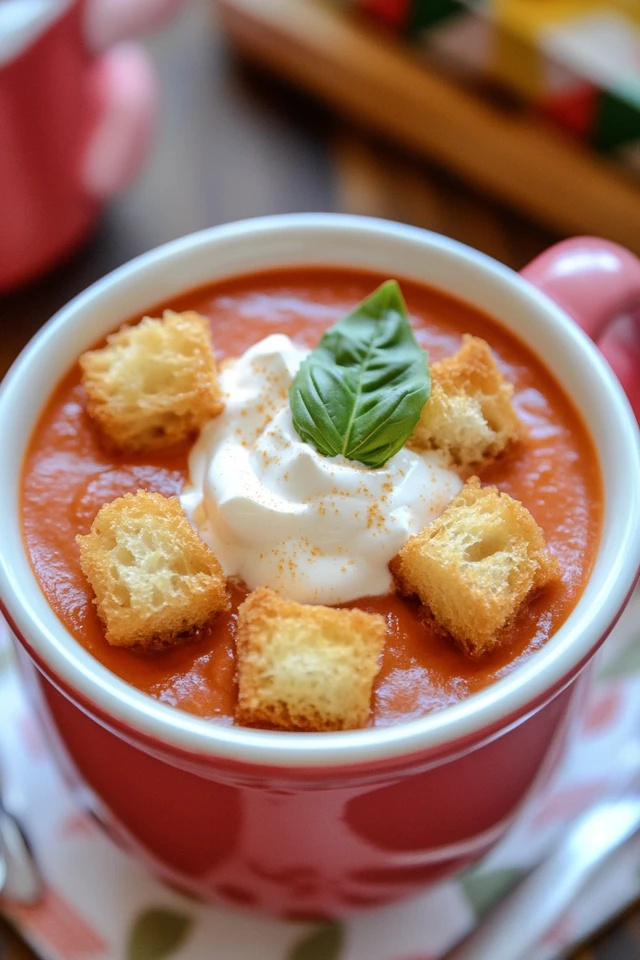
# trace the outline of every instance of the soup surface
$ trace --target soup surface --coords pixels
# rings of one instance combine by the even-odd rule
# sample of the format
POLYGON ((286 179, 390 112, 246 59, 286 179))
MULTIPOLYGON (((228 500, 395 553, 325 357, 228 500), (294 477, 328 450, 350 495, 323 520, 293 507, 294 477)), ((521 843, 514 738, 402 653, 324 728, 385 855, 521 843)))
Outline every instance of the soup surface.
MULTIPOLYGON (((465 698, 509 672, 541 646, 566 618, 580 596, 593 564, 601 530, 602 500, 600 472, 593 446, 580 417, 558 384, 529 350, 494 321, 472 307, 442 293, 408 281, 400 281, 419 343, 434 361, 456 352, 463 332, 484 338, 493 350, 507 379, 515 384, 514 404, 529 434, 513 451, 480 473, 483 484, 492 483, 523 502, 543 529, 548 545, 561 562, 562 578, 532 598, 506 632, 501 647, 479 663, 472 661, 422 621, 418 603, 393 594, 362 599, 350 605, 386 616, 389 627, 381 670, 375 682, 371 723, 381 726, 412 719, 465 698)), ((165 454, 116 456, 104 450, 86 412, 78 365, 64 377, 47 405, 30 442, 23 473, 23 532, 33 567, 49 604, 76 639, 112 672, 157 699, 202 717, 232 724, 236 696, 234 637, 237 607, 247 593, 241 583, 231 583, 232 609, 201 631, 196 639, 172 649, 153 653, 111 647, 104 638, 90 588, 81 571, 75 534, 87 532, 101 504, 141 488, 177 495, 188 481, 188 447, 165 454)), ((158 317, 164 308, 198 311, 210 318, 217 357, 236 356, 269 333, 282 332, 308 348, 316 345, 323 330, 345 315, 387 277, 356 271, 320 268, 267 272, 217 283, 148 309, 147 314, 158 317)))

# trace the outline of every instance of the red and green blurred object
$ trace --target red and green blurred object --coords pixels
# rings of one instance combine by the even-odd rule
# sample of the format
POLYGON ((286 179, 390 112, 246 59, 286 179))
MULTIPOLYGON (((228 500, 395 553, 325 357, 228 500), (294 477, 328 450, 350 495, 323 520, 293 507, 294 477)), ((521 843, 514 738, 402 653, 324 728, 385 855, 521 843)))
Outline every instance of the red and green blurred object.
POLYGON ((409 38, 422 49, 426 59, 468 80, 481 80, 500 85, 597 150, 615 156, 640 176, 640 2, 636 0, 340 0, 344 6, 354 8, 391 30, 409 38))

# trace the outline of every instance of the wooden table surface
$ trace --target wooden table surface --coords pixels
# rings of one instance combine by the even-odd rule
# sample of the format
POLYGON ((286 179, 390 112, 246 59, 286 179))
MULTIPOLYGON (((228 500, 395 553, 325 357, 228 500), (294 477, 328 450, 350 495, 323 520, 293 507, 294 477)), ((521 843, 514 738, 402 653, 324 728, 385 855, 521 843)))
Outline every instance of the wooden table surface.
MULTIPOLYGON (((425 164, 336 120, 324 108, 237 62, 218 31, 207 0, 193 0, 184 14, 147 44, 160 74, 163 101, 159 129, 151 157, 132 188, 108 208, 92 238, 69 262, 29 288, 0 299, 0 377, 23 346, 52 313, 85 286, 138 253, 183 234, 218 223, 258 215, 298 211, 342 211, 386 217, 433 229, 465 242, 518 270, 558 237, 491 202, 445 172, 425 164)), ((574 960, 637 960, 640 956, 640 909, 633 911, 575 954, 574 960)), ((31 960, 32 955, 0 920, 0 960, 31 960)))

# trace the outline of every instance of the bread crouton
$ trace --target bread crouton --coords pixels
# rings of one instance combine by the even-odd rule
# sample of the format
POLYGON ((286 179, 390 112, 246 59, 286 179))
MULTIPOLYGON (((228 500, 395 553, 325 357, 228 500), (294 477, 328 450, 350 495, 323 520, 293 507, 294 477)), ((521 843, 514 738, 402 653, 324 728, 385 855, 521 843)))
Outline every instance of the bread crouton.
POLYGON ((526 508, 518 501, 492 487, 482 487, 477 477, 472 477, 441 515, 410 540, 392 561, 391 569, 402 592, 417 595, 439 625, 444 628, 469 656, 477 658, 499 645, 501 631, 516 615, 521 605, 530 592, 545 585, 559 574, 558 562, 547 549, 542 531, 526 508))
POLYGON ((161 320, 146 317, 137 325, 125 326, 107 338, 107 346, 86 352, 80 358, 83 385, 87 395, 87 413, 96 421, 107 444, 118 450, 132 452, 170 447, 185 439, 222 411, 223 405, 207 320, 194 312, 176 313, 166 310, 161 320))
POLYGON ((461 349, 454 355, 434 364, 431 369, 432 385, 431 393, 408 444, 415 449, 436 449, 443 452, 451 464, 464 468, 485 463, 498 456, 520 435, 521 425, 511 401, 513 386, 504 379, 486 342, 476 337, 465 335, 461 349))
POLYGON ((373 681, 379 670, 379 658, 385 642, 386 623, 383 617, 359 611, 307 605, 285 600, 267 588, 259 588, 251 593, 239 608, 236 639, 239 694, 236 718, 240 723, 273 725, 280 728, 313 731, 343 730, 363 727, 368 722, 373 681))
POLYGON ((82 570, 94 590, 98 612, 105 628, 107 642, 115 646, 139 646, 152 648, 180 642, 218 612, 228 608, 225 577, 217 558, 191 527, 177 497, 167 498, 160 494, 140 490, 135 494, 128 494, 102 506, 95 518, 88 534, 77 536, 82 570))

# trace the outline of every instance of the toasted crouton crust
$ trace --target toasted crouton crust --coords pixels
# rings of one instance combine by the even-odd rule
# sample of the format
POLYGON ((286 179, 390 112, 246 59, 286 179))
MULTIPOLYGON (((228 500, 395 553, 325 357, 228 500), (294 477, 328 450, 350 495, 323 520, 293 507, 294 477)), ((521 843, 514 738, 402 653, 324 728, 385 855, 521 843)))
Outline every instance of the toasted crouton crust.
POLYGON ((306 605, 282 599, 267 587, 252 592, 239 609, 236 639, 239 694, 236 718, 240 723, 273 725, 281 728, 314 731, 342 730, 363 727, 368 722, 373 681, 379 669, 379 658, 385 642, 386 623, 383 617, 358 611, 306 605))
POLYGON ((102 506, 92 524, 89 534, 75 537, 80 549, 80 565, 94 591, 99 615, 104 625, 107 641, 114 646, 140 645, 147 648, 179 643, 218 612, 228 608, 225 577, 217 558, 191 527, 177 498, 140 490, 135 495, 128 494, 102 506))
POLYGON ((204 423, 221 412, 223 405, 207 321, 195 311, 176 313, 166 310, 162 320, 146 317, 136 326, 124 326, 117 332, 109 336, 105 347, 84 353, 80 358, 82 380, 87 396, 87 411, 99 426, 107 445, 128 452, 166 448, 183 440, 202 427, 204 423))
POLYGON ((434 364, 431 369, 432 383, 431 395, 424 408, 408 444, 417 449, 441 449, 451 464, 464 468, 485 463, 495 458, 520 436, 521 426, 511 400, 513 386, 504 379, 487 343, 481 339, 465 334, 461 349, 454 355, 434 364))
POLYGON ((391 563, 391 569, 402 592, 417 595, 436 621, 468 655, 476 659, 500 644, 500 631, 514 618, 529 592, 545 585, 560 574, 558 563, 546 547, 542 531, 523 504, 493 487, 481 487, 478 477, 472 477, 439 517, 409 541, 391 563))

